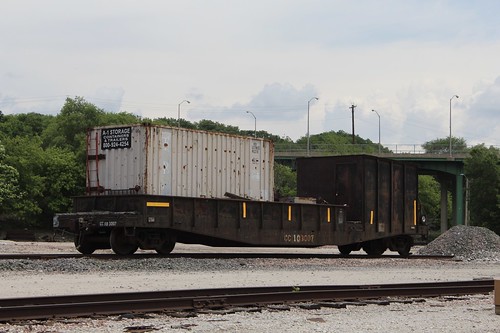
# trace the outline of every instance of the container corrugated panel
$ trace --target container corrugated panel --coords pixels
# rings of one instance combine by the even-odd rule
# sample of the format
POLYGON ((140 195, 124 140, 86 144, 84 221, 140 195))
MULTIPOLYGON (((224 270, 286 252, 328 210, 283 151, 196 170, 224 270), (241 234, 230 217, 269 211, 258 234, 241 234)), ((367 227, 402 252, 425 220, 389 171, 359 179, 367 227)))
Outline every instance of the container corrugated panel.
POLYGON ((147 194, 192 197, 223 198, 226 192, 242 197, 258 200, 273 201, 274 177, 273 171, 274 153, 272 142, 268 140, 217 133, 159 126, 132 125, 130 126, 111 126, 94 128, 88 132, 87 184, 88 194, 129 192, 147 194))

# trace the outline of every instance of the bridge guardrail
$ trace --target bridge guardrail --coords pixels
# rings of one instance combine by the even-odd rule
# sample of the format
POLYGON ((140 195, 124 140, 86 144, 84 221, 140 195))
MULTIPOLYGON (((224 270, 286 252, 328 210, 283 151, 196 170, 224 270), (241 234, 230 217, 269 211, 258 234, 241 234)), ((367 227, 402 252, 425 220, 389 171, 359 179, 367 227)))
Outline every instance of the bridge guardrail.
MULTIPOLYGON (((335 154, 342 155, 360 153, 379 154, 379 149, 377 144, 311 144, 309 151, 311 155, 315 156, 329 154, 335 154)), ((409 154, 416 155, 420 154, 445 155, 449 155, 449 146, 437 147, 436 149, 429 151, 424 149, 421 144, 386 144, 381 147, 380 151, 380 155, 388 154, 392 155, 397 154, 409 154)), ((288 143, 275 143, 275 154, 280 155, 305 156, 307 152, 307 148, 306 144, 288 143)), ((461 155, 468 154, 468 149, 452 150, 452 155, 461 155)))

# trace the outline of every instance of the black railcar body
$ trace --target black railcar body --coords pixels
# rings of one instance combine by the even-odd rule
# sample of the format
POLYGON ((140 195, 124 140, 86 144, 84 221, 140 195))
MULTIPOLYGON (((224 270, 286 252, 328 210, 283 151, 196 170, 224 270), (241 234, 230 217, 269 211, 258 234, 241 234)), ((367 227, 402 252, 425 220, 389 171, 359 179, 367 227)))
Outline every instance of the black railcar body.
POLYGON ((346 205, 346 222, 345 229, 352 231, 345 234, 341 242, 337 244, 342 252, 347 253, 362 247, 370 253, 376 255, 388 248, 398 251, 403 254, 407 253, 412 244, 409 235, 419 235, 426 236, 427 230, 424 217, 420 214, 418 198, 418 175, 417 168, 414 164, 366 155, 350 155, 346 156, 329 156, 313 158, 297 158, 297 190, 299 196, 320 196, 324 201, 334 204, 342 203, 346 205), (364 240, 377 240, 368 244, 361 244, 364 240))
POLYGON ((211 246, 314 247, 326 245, 337 245, 341 253, 346 254, 363 248, 369 255, 379 255, 389 248, 405 256, 409 255, 414 237, 426 235, 427 230, 418 213, 417 171, 413 165, 365 155, 297 159, 298 191, 299 196, 319 198, 319 203, 276 202, 241 199, 207 198, 138 194, 104 194, 75 197, 73 201, 73 213, 56 214, 53 224, 55 228, 75 235, 75 245, 78 251, 88 255, 98 249, 110 249, 121 255, 133 254, 138 248, 155 250, 161 254, 169 254, 173 249, 176 242, 201 244, 211 246))
POLYGON ((345 206, 285 203, 230 199, 215 199, 143 195, 84 196, 74 198, 74 213, 58 214, 54 220, 54 227, 64 229, 77 235, 75 243, 79 251, 89 253, 100 248, 111 248, 118 254, 131 254, 139 247, 146 249, 154 249, 163 254, 177 242, 221 246, 312 247, 327 244, 334 244, 339 241, 337 230, 341 229, 344 221, 345 206))

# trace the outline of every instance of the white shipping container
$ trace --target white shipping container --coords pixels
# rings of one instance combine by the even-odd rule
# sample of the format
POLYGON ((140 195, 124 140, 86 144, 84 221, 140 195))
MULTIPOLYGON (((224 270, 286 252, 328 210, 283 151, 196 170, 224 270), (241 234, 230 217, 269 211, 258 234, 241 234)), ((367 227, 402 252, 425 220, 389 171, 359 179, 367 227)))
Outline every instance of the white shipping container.
POLYGON ((115 126, 97 127, 88 131, 87 146, 87 192, 91 194, 120 193, 133 193, 190 197, 224 198, 226 192, 242 197, 256 200, 273 201, 274 181, 273 165, 274 161, 273 143, 269 140, 218 133, 160 126, 136 125, 124 126, 115 126))

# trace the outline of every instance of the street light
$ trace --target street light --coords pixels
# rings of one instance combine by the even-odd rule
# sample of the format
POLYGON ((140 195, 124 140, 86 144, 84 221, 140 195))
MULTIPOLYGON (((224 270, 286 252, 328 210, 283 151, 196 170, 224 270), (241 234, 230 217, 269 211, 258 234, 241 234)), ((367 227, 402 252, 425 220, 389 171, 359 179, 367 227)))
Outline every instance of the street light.
POLYGON ((310 136, 309 125, 309 121, 310 115, 309 117, 310 111, 310 102, 314 100, 319 100, 319 98, 317 97, 313 97, 308 101, 308 105, 307 122, 307 156, 310 156, 310 136))
POLYGON ((381 133, 380 120, 380 116, 378 112, 376 110, 372 109, 372 112, 375 112, 377 114, 378 118, 378 136, 379 140, 378 144, 379 148, 378 151, 379 149, 379 155, 381 152, 381 133))
POLYGON ((246 113, 251 114, 254 118, 254 135, 255 139, 257 137, 256 134, 256 116, 250 111, 246 111, 246 113))
POLYGON ((457 95, 453 95, 450 99, 450 109, 449 126, 450 133, 449 140, 449 152, 451 158, 452 156, 452 127, 451 123, 452 107, 452 99, 456 97, 458 100, 459 96, 457 95))
POLYGON ((186 100, 184 100, 178 104, 178 128, 180 128, 180 107, 182 103, 187 102, 189 105, 190 101, 186 100))

